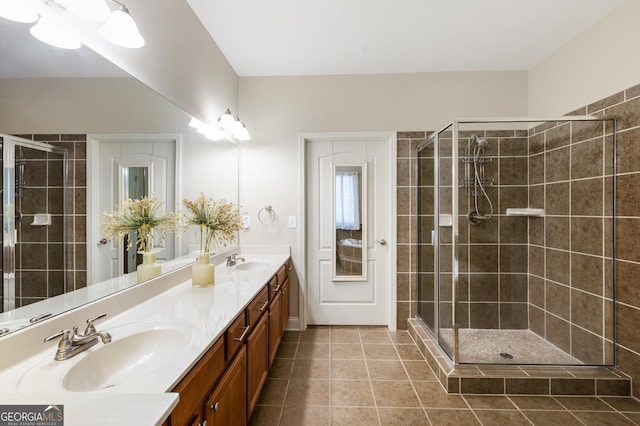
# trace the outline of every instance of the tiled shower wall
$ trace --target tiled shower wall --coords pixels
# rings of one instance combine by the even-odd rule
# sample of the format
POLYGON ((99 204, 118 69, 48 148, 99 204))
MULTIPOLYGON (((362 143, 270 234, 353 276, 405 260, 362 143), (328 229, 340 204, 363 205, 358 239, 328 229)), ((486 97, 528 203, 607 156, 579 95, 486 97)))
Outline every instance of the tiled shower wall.
MULTIPOLYGON (((53 227, 30 227, 31 217, 22 222, 19 230, 21 243, 16 248, 16 280, 18 305, 26 305, 63 292, 62 281, 62 266, 59 254, 62 250, 62 235, 56 235, 53 227), (46 254, 46 247, 53 252, 46 254)), ((68 149, 69 167, 69 188, 67 210, 69 214, 67 234, 68 238, 66 291, 71 291, 86 286, 86 135, 64 134, 38 134, 34 135, 17 135, 24 138, 68 149)), ((61 177, 46 176, 48 168, 43 165, 42 161, 33 160, 32 164, 27 163, 25 170, 27 174, 27 190, 33 193, 25 207, 25 214, 29 215, 49 209, 53 222, 62 222, 61 191, 46 191, 47 182, 59 187, 61 177), (51 192, 44 207, 45 192, 51 192), (51 182, 52 177, 59 183, 51 182)))
MULTIPOLYGON (((599 257, 587 252, 575 252, 572 269, 577 274, 596 275, 601 273, 611 277, 616 267, 615 314, 616 362, 623 371, 631 375, 637 384, 640 380, 640 289, 640 187, 640 84, 572 112, 569 115, 581 115, 588 114, 612 116, 617 117, 616 192, 617 261, 615 266, 602 255, 603 265, 601 270, 592 260, 599 257), (586 264, 579 266, 583 260, 586 264)), ((430 132, 401 132, 397 133, 398 145, 398 203, 397 320, 398 328, 404 328, 408 318, 415 317, 417 310, 417 220, 417 162, 415 148, 430 132)), ((573 191, 577 196, 579 190, 591 191, 588 187, 594 183, 592 179, 601 179, 594 176, 585 176, 573 191)), ((606 222, 610 212, 604 211, 602 222, 602 249, 606 250, 607 233, 612 228, 606 222)), ((540 219, 529 219, 532 227, 532 246, 542 236, 540 226, 540 219)), ((573 310, 583 318, 590 314, 588 301, 584 308, 579 303, 573 310)), ((552 230, 558 220, 552 217, 543 234, 554 238, 552 230)), ((596 201, 592 196, 578 197, 573 204, 576 208, 585 208, 577 203, 596 201)), ((533 312, 538 309, 543 302, 533 294, 531 298, 533 312)), ((612 185, 612 177, 603 177, 603 187, 612 185)), ((596 311, 612 308, 606 301, 606 297, 602 297, 603 306, 596 311)), ((640 386, 634 386, 633 394, 640 398, 640 386)), ((583 224, 593 223, 590 215, 585 215, 583 224)), ((560 251, 549 246, 549 255, 560 251)), ((605 161, 602 157, 586 157, 592 160, 605 161)), ((583 237, 593 230, 588 228, 587 234, 579 233, 575 237, 583 237)), ((598 294, 587 291, 588 299, 598 294)), ((611 205, 610 201, 604 200, 602 206, 611 205)), ((575 240, 576 248, 581 246, 580 241, 575 240)), ((433 274, 428 271, 424 273, 428 276, 433 274)), ((608 329, 607 325, 603 323, 603 329, 608 329)), ((536 173, 534 163, 532 173, 536 173)), ((538 281, 538 290, 542 283, 538 281)))
POLYGON ((613 307, 612 250, 612 230, 613 156, 614 152, 613 121, 547 123, 530 130, 530 166, 529 170, 530 192, 529 207, 545 208, 545 218, 529 218, 529 329, 586 364, 611 364, 613 360, 612 323, 610 319, 613 307))

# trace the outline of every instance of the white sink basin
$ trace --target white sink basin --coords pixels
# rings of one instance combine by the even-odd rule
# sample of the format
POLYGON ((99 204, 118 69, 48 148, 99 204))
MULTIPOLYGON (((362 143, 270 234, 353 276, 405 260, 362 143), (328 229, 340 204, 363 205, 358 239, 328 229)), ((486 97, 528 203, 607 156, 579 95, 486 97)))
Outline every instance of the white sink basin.
POLYGON ((140 382, 149 377, 156 371, 175 359, 190 339, 190 330, 170 323, 150 327, 144 323, 136 328, 130 325, 119 329, 107 330, 112 334, 113 342, 106 344, 99 343, 85 352, 63 361, 53 361, 53 354, 35 364, 22 378, 18 386, 18 391, 26 393, 40 391, 46 386, 52 385, 51 390, 66 392, 89 392, 120 388, 124 390, 138 388, 140 382), (129 334, 123 335, 123 329, 128 328, 129 334))
POLYGON ((241 271, 247 271, 264 269, 268 267, 270 263, 259 261, 246 261, 248 262, 239 263, 235 265, 236 270, 241 271))

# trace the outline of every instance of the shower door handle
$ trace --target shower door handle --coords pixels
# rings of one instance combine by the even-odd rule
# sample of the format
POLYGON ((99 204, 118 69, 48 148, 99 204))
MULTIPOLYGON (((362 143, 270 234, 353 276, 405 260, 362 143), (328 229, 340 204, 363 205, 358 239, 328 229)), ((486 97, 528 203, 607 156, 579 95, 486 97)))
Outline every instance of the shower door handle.
POLYGON ((99 240, 98 245, 105 245, 107 244, 109 240, 105 238, 103 238, 99 240))

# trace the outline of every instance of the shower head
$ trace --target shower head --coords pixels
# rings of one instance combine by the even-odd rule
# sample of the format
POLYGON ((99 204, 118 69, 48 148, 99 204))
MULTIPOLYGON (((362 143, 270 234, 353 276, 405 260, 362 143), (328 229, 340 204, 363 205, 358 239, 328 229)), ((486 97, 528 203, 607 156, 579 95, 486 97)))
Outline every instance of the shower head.
POLYGON ((482 148, 486 147, 488 144, 488 140, 484 138, 479 138, 476 134, 472 135, 473 140, 476 143, 477 147, 482 148))

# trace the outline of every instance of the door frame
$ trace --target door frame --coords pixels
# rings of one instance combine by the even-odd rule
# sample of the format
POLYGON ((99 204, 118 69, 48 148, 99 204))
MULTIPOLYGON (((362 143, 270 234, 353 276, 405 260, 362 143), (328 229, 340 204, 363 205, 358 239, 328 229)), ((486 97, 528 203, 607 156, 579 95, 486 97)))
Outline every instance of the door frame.
MULTIPOLYGON (((100 223, 103 215, 99 211, 99 198, 96 191, 91 190, 93 183, 98 181, 100 143, 105 143, 129 140, 152 143, 159 140, 175 142, 175 183, 174 196, 177 203, 181 200, 182 160, 182 134, 169 133, 167 134, 87 134, 87 139, 86 204, 87 208, 86 221, 86 227, 87 245, 86 249, 88 286, 96 283, 97 267, 94 267, 98 258, 98 242, 101 238, 100 231, 100 223)), ((176 258, 182 255, 177 234, 173 234, 176 258)))
POLYGON ((299 204, 300 219, 298 235, 299 241, 300 260, 298 269, 299 289, 299 329, 304 331, 307 327, 307 287, 308 283, 307 270, 307 241, 306 234, 307 226, 306 201, 307 169, 306 171, 307 141, 324 141, 329 142, 336 139, 347 140, 378 139, 386 139, 388 144, 388 154, 390 175, 388 180, 390 201, 389 224, 390 234, 388 238, 389 250, 389 276, 382 279, 388 279, 389 285, 388 301, 390 305, 388 310, 389 314, 387 327, 391 331, 397 331, 397 249, 396 245, 397 240, 397 132, 322 132, 320 133, 299 133, 298 138, 299 168, 299 204))

